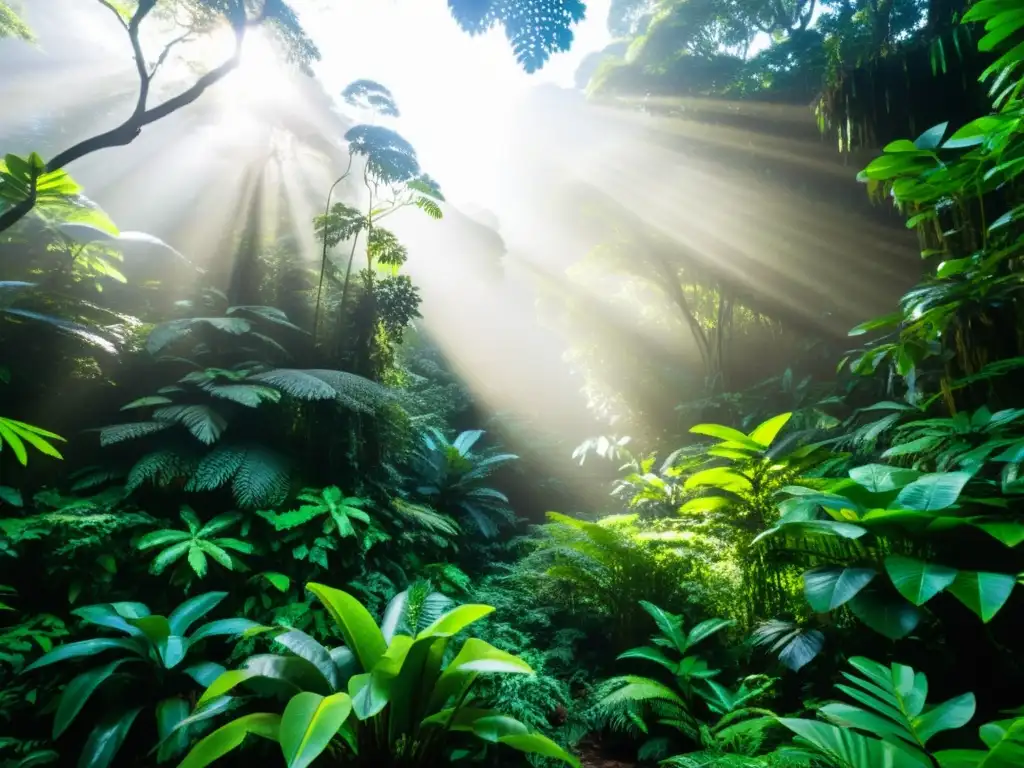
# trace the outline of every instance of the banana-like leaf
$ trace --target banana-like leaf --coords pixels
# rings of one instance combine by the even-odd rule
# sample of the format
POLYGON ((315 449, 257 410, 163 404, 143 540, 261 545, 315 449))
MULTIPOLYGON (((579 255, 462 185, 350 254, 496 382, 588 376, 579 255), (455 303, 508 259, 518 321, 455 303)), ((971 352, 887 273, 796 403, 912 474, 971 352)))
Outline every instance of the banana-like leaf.
POLYGON ((55 741, 66 729, 80 712, 96 689, 111 676, 121 664, 130 659, 121 658, 101 667, 94 668, 77 676, 68 683, 61 696, 55 716, 52 733, 52 737, 55 741))
POLYGON ((370 614, 357 599, 342 591, 315 583, 311 583, 306 586, 321 602, 332 617, 341 632, 347 646, 351 648, 364 671, 372 670, 374 666, 384 654, 387 647, 380 629, 370 614))
POLYGON ((95 655, 107 650, 119 649, 144 658, 145 654, 137 642, 122 638, 95 638, 87 640, 78 641, 58 646, 27 666, 22 672, 26 672, 52 664, 71 659, 95 655))
POLYGON ((204 768, 240 746, 248 734, 254 734, 273 741, 279 741, 281 718, 278 714, 256 713, 243 716, 214 731, 195 745, 178 768, 204 768))
POLYGON ((327 650, 312 637, 298 630, 293 629, 274 638, 276 642, 283 645, 297 655, 313 664, 322 674, 333 691, 339 690, 338 672, 333 660, 327 650))
POLYGON ((280 722, 279 740, 288 768, 306 768, 326 749, 352 711, 352 701, 346 693, 339 693, 324 697, 308 691, 295 695, 288 703, 280 722))
POLYGON ((101 721, 91 732, 82 748, 76 768, 108 768, 121 748, 134 721, 141 711, 140 707, 109 716, 101 721))
POLYGON ((189 735, 187 729, 177 727, 189 716, 189 702, 179 696, 162 699, 156 706, 156 715, 159 743, 157 751, 157 763, 163 763, 181 754, 187 749, 189 742, 189 735))

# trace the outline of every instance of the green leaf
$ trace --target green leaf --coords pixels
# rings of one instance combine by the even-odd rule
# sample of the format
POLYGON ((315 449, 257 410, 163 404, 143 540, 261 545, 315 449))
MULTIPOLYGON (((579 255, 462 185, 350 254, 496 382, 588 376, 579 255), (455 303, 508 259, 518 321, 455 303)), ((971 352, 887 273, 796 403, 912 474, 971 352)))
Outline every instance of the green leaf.
POLYGON ((911 469, 902 468, 879 464, 870 464, 850 469, 849 474, 850 478, 863 487, 874 493, 883 493, 901 488, 916 480, 921 476, 921 472, 911 469))
POLYGON ((306 588, 315 595, 325 607, 340 630, 347 646, 352 650, 364 671, 371 670, 387 649, 382 633, 370 613, 353 597, 345 592, 315 583, 309 583, 306 588))
POLYGON ((957 570, 940 565, 926 563, 912 558, 895 555, 889 555, 885 561, 886 570, 896 589, 914 605, 920 606, 951 585, 957 577, 957 570))
POLYGON ((256 670, 248 669, 226 670, 210 684, 200 697, 196 704, 197 709, 217 698, 226 694, 242 683, 257 677, 260 673, 256 670))
POLYGON ((205 577, 208 569, 207 559, 205 554, 199 546, 193 545, 188 548, 188 562, 195 574, 201 578, 205 577))
POLYGON ((157 763, 163 763, 181 754, 187 749, 189 742, 188 728, 178 728, 179 724, 189 716, 189 703, 184 698, 176 696, 164 699, 156 704, 156 715, 159 744, 157 752, 157 763))
POLYGON ((55 741, 73 721, 99 686, 111 676, 117 668, 128 659, 118 659, 106 665, 94 668, 77 676, 68 683, 61 696, 55 716, 52 733, 52 737, 55 741))
POLYGON ((103 720, 93 729, 82 748, 77 764, 78 768, 108 768, 120 749, 135 719, 142 709, 139 707, 107 717, 103 720))
POLYGON ((526 733, 524 734, 514 734, 500 737, 499 742, 522 752, 559 760, 577 768, 581 765, 579 760, 572 756, 550 739, 540 734, 534 733, 526 733))
POLYGON ((805 595, 810 605, 816 612, 825 613, 835 609, 852 599, 878 574, 873 568, 833 568, 823 567, 813 569, 804 573, 805 595))
POLYGON ((432 637, 450 637, 461 631, 466 627, 494 611, 494 607, 480 604, 465 604, 457 607, 442 616, 418 633, 417 639, 432 637))
POLYGON ((675 675, 678 668, 678 662, 671 660, 659 649, 650 647, 638 647, 626 651, 616 657, 619 660, 634 658, 647 660, 659 664, 675 675))
POLYGON ((927 710, 914 720, 914 730, 922 742, 926 742, 933 736, 941 731, 957 729, 965 725, 973 718, 976 708, 975 696, 971 693, 966 693, 946 701, 927 710))
POLYGON ((833 765, 851 768, 930 768, 928 763, 889 743, 866 737, 855 731, 818 721, 790 718, 779 718, 779 722, 828 758, 833 765))
POLYGON ((221 727, 197 743, 177 768, 204 768, 240 746, 248 734, 254 734, 273 741, 279 741, 281 718, 278 714, 256 713, 243 716, 221 727))
POLYGON ((321 673, 332 690, 338 690, 339 684, 336 667, 328 651, 317 641, 312 637, 298 630, 293 629, 276 637, 275 641, 286 647, 299 657, 304 659, 314 665, 321 673))
POLYGON ((140 656, 144 655, 136 642, 122 638, 96 638, 64 644, 54 649, 27 666, 22 672, 26 672, 55 663, 71 659, 95 655, 107 650, 118 649, 140 656))
POLYGON ((254 633, 258 631, 267 631, 273 628, 261 625, 251 620, 242 618, 230 618, 211 621, 199 627, 189 638, 190 644, 194 644, 205 638, 213 636, 240 636, 254 633))
POLYGON ((850 611, 867 626, 885 636, 894 640, 903 638, 915 629, 921 618, 921 611, 901 597, 892 597, 868 590, 860 593, 849 602, 850 611))
POLYGON ((290 587, 291 581, 289 577, 279 572, 264 572, 262 575, 274 588, 281 592, 287 592, 290 587))
POLYGON ((759 452, 765 447, 752 438, 737 430, 727 426, 716 424, 699 424, 690 428, 689 433, 713 437, 725 442, 734 443, 738 445, 759 452))
POLYGON ((920 150, 934 150, 938 148, 940 144, 948 126, 948 122, 944 122, 930 128, 919 136, 914 142, 915 146, 920 150))
POLYGON ((972 475, 966 472, 944 472, 924 475, 903 488, 897 497, 897 504, 905 509, 925 511, 935 511, 949 508, 955 504, 967 482, 971 479, 972 475))
POLYGON ((762 423, 751 432, 750 437, 753 441, 764 448, 768 448, 792 417, 793 413, 782 413, 762 423))
POLYGON ((1016 583, 1015 577, 1011 575, 983 572, 960 571, 949 589, 952 594, 986 623, 991 620, 1007 601, 1016 583))
POLYGON ((323 752, 337 733, 351 712, 353 703, 346 693, 338 693, 325 697, 309 692, 296 694, 288 703, 280 723, 279 740, 288 768, 306 768, 323 752))
POLYGON ((148 640, 155 646, 166 640, 170 636, 171 632, 168 620, 162 616, 151 615, 139 618, 128 619, 129 623, 141 630, 148 640))
POLYGON ((174 609, 168 618, 170 633, 176 635, 185 635, 194 622, 206 615, 227 596, 228 592, 208 592, 194 597, 187 600, 174 609))

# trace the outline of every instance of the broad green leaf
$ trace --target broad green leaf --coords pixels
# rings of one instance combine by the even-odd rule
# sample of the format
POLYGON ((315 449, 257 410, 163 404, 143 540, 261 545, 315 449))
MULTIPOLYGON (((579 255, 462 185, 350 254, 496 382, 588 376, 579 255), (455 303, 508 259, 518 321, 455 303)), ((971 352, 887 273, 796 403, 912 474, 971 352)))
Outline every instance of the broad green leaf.
POLYGON ((456 634, 466 627, 494 611, 494 607, 480 604, 466 604, 458 606, 441 617, 417 634, 417 639, 432 637, 449 637, 456 634))
POLYGON ((206 661, 202 661, 182 669, 182 672, 192 678, 197 683, 205 688, 212 684, 216 679, 226 671, 225 666, 212 662, 206 661))
POLYGON ((718 618, 703 621, 698 624, 688 633, 685 648, 680 650, 684 651, 701 642, 716 633, 735 624, 735 620, 729 620, 718 618))
POLYGON ((227 596, 227 592, 209 592, 195 596, 185 601, 172 611, 168 619, 171 634, 178 635, 185 635, 194 622, 206 615, 227 596))
POLYGON ((211 621, 199 627, 189 638, 189 643, 194 644, 205 638, 213 636, 234 636, 251 635, 258 632, 269 631, 274 628, 258 624, 252 620, 241 618, 229 618, 211 621))
POLYGON ((922 473, 916 470, 896 467, 880 464, 870 464, 850 469, 849 474, 851 479, 868 490, 875 493, 882 493, 902 488, 920 477, 922 473))
POLYGON ((310 636, 298 630, 293 629, 274 638, 276 642, 284 646, 300 657, 314 665, 321 673, 332 690, 338 690, 339 684, 337 669, 328 651, 320 643, 310 636))
POLYGON ((762 423, 751 432, 750 437, 753 441, 764 448, 768 448, 792 417, 792 413, 782 413, 762 423))
POLYGON ((251 733, 273 741, 279 741, 281 716, 267 713, 256 713, 243 716, 216 730, 197 743, 177 768, 204 768, 241 745, 246 736, 251 733))
POLYGON ((735 444, 759 453, 764 447, 760 443, 736 429, 727 426, 716 424, 699 424, 690 428, 689 433, 717 438, 722 441, 735 444))
POLYGON ((912 558, 896 555, 889 555, 885 561, 886 570, 896 589, 914 605, 920 606, 951 585, 957 576, 957 570, 945 566, 927 563, 912 558))
POLYGON ((514 734, 500 737, 499 742, 519 751, 530 754, 535 754, 545 757, 562 761, 575 768, 579 768, 580 764, 579 760, 572 756, 550 739, 540 734, 534 733, 526 733, 524 734, 514 734))
POLYGON ((264 572, 262 575, 274 588, 281 592, 287 592, 290 587, 291 581, 289 577, 281 573, 275 572, 264 572))
POLYGON ((280 722, 279 740, 288 768, 306 768, 325 750, 351 712, 352 704, 350 697, 343 692, 324 697, 307 691, 294 696, 288 703, 280 722))
POLYGON ((165 698, 156 704, 156 715, 159 743, 157 751, 157 762, 163 763, 181 754, 187 749, 189 742, 189 734, 187 728, 178 727, 189 715, 189 702, 180 696, 165 698))
POLYGON ((78 768, 108 768, 120 749, 135 719, 141 711, 140 707, 123 712, 116 713, 105 718, 93 729, 82 748, 77 764, 78 768))
POLYGON ((257 676, 257 671, 246 669, 225 671, 210 684, 200 697, 196 704, 197 709, 226 694, 239 685, 257 676))
POLYGON ((170 636, 171 632, 168 619, 162 616, 154 615, 134 619, 128 619, 129 623, 141 630, 147 639, 155 646, 166 640, 170 636))
POLYGON ((980 750, 954 750, 940 751, 935 754, 942 768, 1018 768, 1024 764, 1024 718, 1011 719, 984 724, 979 731, 985 745, 989 748, 987 752, 980 750))
POLYGON ((99 686, 109 678, 121 664, 128 660, 121 658, 101 667, 97 667, 81 674, 71 680, 65 688, 60 698, 53 724, 52 736, 55 741, 74 720, 99 686))
POLYGON ((818 721, 790 718, 779 718, 779 722, 828 758, 834 765, 846 768, 932 768, 927 761, 923 761, 889 743, 866 737, 855 731, 818 721))
POLYGON ((872 568, 833 568, 823 567, 804 572, 805 595, 812 608, 818 613, 826 613, 846 603, 858 594, 878 573, 872 568))
POLYGON ((949 508, 955 504, 967 482, 971 479, 972 475, 966 472, 944 472, 924 475, 903 488, 897 497, 897 504, 906 509, 924 511, 935 511, 949 508))
POLYGON ((860 593, 849 602, 849 608, 854 615, 870 628, 891 639, 901 639, 914 630, 921 619, 921 610, 899 596, 893 597, 869 590, 860 593))
POLYGON ((934 150, 938 148, 940 144, 948 126, 948 122, 944 122, 930 128, 921 134, 914 142, 915 146, 921 150, 934 150))
POLYGON ((346 644, 350 647, 364 670, 371 670, 387 649, 382 633, 370 613, 353 597, 345 592, 315 583, 311 583, 306 586, 321 602, 332 617, 342 634, 346 644))
POLYGON ((145 655, 137 643, 131 640, 122 638, 97 638, 88 640, 78 641, 59 646, 28 665, 22 672, 25 672, 55 663, 71 659, 95 655, 107 650, 118 649, 143 657, 145 655))
POLYGON ((678 662, 669 659, 661 650, 651 647, 638 647, 626 651, 616 657, 619 660, 632 658, 643 659, 659 664, 675 675, 678 668, 678 662))
POLYGON ((477 638, 470 638, 464 643, 455 657, 437 680, 428 706, 430 710, 438 709, 468 680, 473 679, 478 673, 498 673, 533 674, 532 668, 523 660, 513 655, 498 649, 486 642, 477 638))
POLYGON ((973 718, 976 708, 975 696, 971 693, 966 693, 941 703, 924 712, 914 720, 914 730, 922 742, 926 742, 937 733, 946 730, 956 729, 965 725, 973 718))
POLYGON ((1013 590, 1016 580, 1013 575, 983 572, 960 571, 949 589, 952 594, 986 623, 992 619, 1005 603, 1013 590))

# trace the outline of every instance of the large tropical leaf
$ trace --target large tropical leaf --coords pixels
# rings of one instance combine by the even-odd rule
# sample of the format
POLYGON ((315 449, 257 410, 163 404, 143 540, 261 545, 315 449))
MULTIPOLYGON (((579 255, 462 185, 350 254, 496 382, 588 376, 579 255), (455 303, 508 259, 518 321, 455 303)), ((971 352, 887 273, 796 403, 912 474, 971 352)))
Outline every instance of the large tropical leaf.
POLYGON ((835 609, 852 599, 878 574, 875 570, 868 568, 836 568, 823 567, 804 572, 805 594, 812 608, 819 613, 825 613, 835 609))
POLYGON ((306 768, 321 754, 336 735, 352 710, 352 701, 346 693, 338 693, 325 697, 309 692, 303 692, 291 698, 284 711, 279 728, 279 740, 288 768, 306 768))
POLYGON ((108 768, 119 752, 135 719, 141 711, 140 707, 121 712, 117 712, 106 716, 91 732, 82 748, 77 764, 78 768, 108 768))
POLYGON ((387 649, 382 633, 372 616, 358 600, 345 592, 315 583, 311 583, 306 586, 323 604, 341 632, 346 644, 356 656, 365 672, 371 670, 387 649))
POLYGON ((281 717, 279 715, 264 713, 256 713, 241 717, 216 730, 197 743, 177 768, 204 768, 241 745, 247 735, 254 734, 275 741, 279 741, 281 717))
POLYGON ((91 696, 116 670, 123 663, 129 659, 122 658, 105 665, 91 669, 79 675, 69 682, 62 693, 55 716, 52 733, 52 737, 56 740, 74 720, 88 701, 91 696))

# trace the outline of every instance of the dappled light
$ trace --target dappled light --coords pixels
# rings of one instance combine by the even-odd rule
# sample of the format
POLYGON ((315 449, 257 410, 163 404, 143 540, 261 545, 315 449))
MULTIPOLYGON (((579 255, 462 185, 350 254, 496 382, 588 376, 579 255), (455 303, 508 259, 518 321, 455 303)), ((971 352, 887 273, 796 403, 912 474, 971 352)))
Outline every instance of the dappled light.
POLYGON ((428 768, 443 765, 599 768, 1004 768, 1024 766, 1021 663, 1024 425, 1021 289, 1024 14, 1000 0, 0 0, 0 724, 0 768, 254 765, 428 768))

